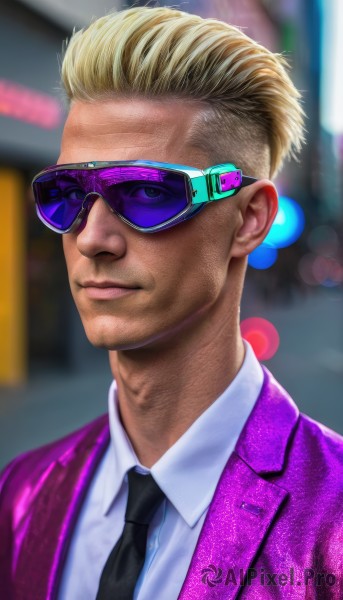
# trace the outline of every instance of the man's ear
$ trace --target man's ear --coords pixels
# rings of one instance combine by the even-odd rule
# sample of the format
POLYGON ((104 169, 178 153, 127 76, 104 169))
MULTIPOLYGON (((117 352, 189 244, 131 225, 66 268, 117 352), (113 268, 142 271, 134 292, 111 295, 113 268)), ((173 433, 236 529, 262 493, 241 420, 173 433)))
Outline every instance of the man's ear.
POLYGON ((231 251, 231 256, 236 257, 242 257, 251 253, 256 247, 260 245, 268 233, 277 213, 278 207, 278 194, 275 186, 270 180, 264 179, 259 181, 244 189, 245 193, 238 208, 239 212, 238 226, 234 236, 231 251))

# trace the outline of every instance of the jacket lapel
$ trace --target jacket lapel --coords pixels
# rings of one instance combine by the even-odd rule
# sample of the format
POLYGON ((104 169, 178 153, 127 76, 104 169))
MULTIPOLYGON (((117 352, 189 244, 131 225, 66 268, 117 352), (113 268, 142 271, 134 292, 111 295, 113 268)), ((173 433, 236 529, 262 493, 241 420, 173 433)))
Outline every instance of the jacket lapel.
POLYGON ((52 600, 56 598, 57 590, 68 547, 81 505, 95 470, 107 447, 109 440, 108 415, 97 420, 84 430, 84 435, 78 436, 77 441, 56 461, 51 463, 40 477, 39 488, 27 518, 23 534, 23 541, 15 568, 15 600, 52 600))
POLYGON ((262 475, 279 472, 283 469, 288 441, 298 419, 299 411, 289 396, 273 378, 264 367, 265 377, 262 390, 239 438, 234 451, 226 464, 207 514, 185 581, 177 600, 234 600, 237 596, 260 547, 272 524, 281 505, 288 496, 288 491, 265 479, 262 475))

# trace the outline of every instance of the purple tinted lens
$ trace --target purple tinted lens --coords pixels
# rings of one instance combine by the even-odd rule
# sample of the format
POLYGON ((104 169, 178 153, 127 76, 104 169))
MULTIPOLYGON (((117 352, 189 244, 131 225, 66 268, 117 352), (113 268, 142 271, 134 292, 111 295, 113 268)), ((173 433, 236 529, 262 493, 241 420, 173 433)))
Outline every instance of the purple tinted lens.
POLYGON ((64 171, 54 171, 43 174, 34 181, 33 185, 33 189, 38 211, 44 220, 50 225, 59 230, 64 231, 70 228, 76 219, 82 207, 82 204, 86 194, 82 187, 78 171, 74 170, 66 170, 64 171))
POLYGON ((164 223, 177 215, 187 207, 187 185, 184 175, 149 167, 128 166, 103 169, 99 174, 99 178, 103 192, 103 196, 113 209, 132 223, 140 227, 151 227, 164 223))
POLYGON ((139 227, 152 227, 163 223, 173 218, 185 209, 188 204, 187 182, 184 175, 151 167, 127 166, 114 166, 91 170, 73 169, 58 170, 43 174, 33 183, 34 192, 39 212, 45 221, 54 227, 64 231, 72 226, 81 210, 87 194, 100 194, 111 208, 130 222, 139 227))

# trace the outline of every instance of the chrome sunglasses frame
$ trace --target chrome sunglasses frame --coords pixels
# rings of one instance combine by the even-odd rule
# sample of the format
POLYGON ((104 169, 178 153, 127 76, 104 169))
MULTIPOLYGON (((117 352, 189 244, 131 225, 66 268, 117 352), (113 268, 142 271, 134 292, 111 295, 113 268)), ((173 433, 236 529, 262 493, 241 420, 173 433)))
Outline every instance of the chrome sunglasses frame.
POLYGON ((241 188, 253 184, 257 179, 243 175, 241 170, 232 163, 224 163, 201 170, 194 167, 176 164, 141 160, 133 161, 95 161, 80 163, 70 163, 54 165, 47 167, 38 173, 33 179, 31 185, 34 192, 34 184, 39 177, 52 171, 67 170, 94 170, 109 167, 134 166, 146 168, 153 168, 184 175, 187 186, 187 205, 180 213, 160 224, 149 227, 139 227, 114 210, 102 195, 95 190, 87 193, 79 213, 70 228, 62 231, 49 224, 39 212, 38 204, 36 201, 36 211, 39 218, 47 227, 56 232, 62 234, 71 232, 77 229, 81 223, 87 210, 87 202, 84 207, 85 200, 92 194, 102 198, 111 211, 129 226, 141 232, 152 233, 166 229, 188 219, 200 211, 207 203, 227 198, 237 194, 241 188))

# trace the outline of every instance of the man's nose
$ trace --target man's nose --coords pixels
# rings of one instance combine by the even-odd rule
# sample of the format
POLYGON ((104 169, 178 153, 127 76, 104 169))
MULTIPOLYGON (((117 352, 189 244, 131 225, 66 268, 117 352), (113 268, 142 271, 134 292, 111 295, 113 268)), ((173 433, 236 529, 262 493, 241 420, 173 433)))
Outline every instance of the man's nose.
POLYGON ((77 234, 77 246, 81 254, 88 257, 93 257, 101 253, 105 253, 113 255, 118 258, 124 255, 126 251, 125 226, 118 216, 113 213, 100 195, 91 194, 85 201, 84 206, 86 210, 81 226, 77 234))

